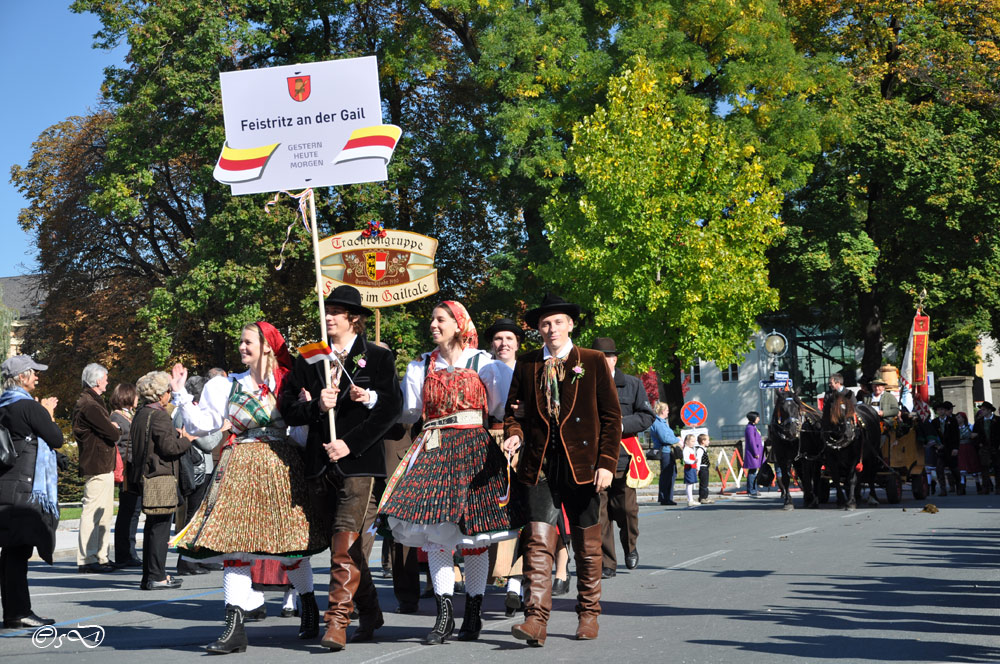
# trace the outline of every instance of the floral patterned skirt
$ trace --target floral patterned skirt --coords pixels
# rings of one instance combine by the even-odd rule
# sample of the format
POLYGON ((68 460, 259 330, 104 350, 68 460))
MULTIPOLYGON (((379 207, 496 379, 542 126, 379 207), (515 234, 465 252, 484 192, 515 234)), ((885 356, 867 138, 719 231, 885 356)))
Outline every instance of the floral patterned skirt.
POLYGON ((515 537, 524 520, 519 501, 513 500, 509 486, 511 474, 505 457, 488 432, 481 427, 440 429, 440 446, 430 450, 422 449, 423 435, 413 444, 422 448, 411 458, 406 474, 399 478, 381 511, 391 528, 396 541, 409 546, 430 547, 484 546, 494 541, 515 537))
POLYGON ((177 549, 183 555, 198 559, 221 557, 247 560, 260 557, 283 558, 291 556, 308 556, 323 550, 329 546, 329 530, 326 519, 314 507, 306 482, 300 450, 292 443, 283 439, 247 441, 225 448, 219 464, 212 476, 208 495, 177 541, 177 549))

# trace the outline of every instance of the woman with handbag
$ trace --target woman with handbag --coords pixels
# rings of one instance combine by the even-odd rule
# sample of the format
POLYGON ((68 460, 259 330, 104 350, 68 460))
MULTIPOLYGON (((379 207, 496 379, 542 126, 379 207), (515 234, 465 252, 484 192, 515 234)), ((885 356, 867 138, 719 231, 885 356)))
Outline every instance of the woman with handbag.
POLYGON ((181 586, 182 580, 166 575, 166 558, 171 518, 181 499, 178 488, 179 460, 181 455, 190 448, 193 437, 174 428, 166 408, 171 396, 170 376, 161 370, 148 373, 137 381, 136 388, 142 407, 134 417, 130 432, 132 451, 132 462, 129 467, 128 480, 133 487, 141 487, 142 509, 146 516, 144 529, 142 590, 177 588, 181 586))
POLYGON ((319 613, 313 590, 313 578, 309 557, 327 548, 330 540, 323 516, 315 508, 305 481, 305 471, 299 445, 291 438, 275 402, 282 383, 292 364, 283 336, 270 324, 260 320, 244 327, 238 351, 248 371, 214 378, 206 383, 196 405, 185 387, 188 372, 180 363, 174 366, 171 385, 187 432, 199 437, 229 427, 230 435, 211 480, 207 496, 175 542, 180 554, 206 562, 222 562, 226 618, 225 628, 220 638, 205 648, 216 655, 245 651, 248 644, 243 624, 247 614, 263 604, 263 594, 252 589, 251 567, 255 559, 268 558, 278 559, 300 598, 301 609, 299 639, 311 639, 319 635, 319 613))
POLYGON ((52 396, 37 402, 31 395, 37 384, 39 371, 47 369, 46 365, 36 364, 27 354, 8 358, 2 365, 3 393, 0 397, 0 425, 5 428, 0 433, 0 455, 5 462, 0 469, 0 598, 3 610, 3 627, 8 628, 33 628, 53 624, 54 620, 37 616, 32 612, 27 577, 28 563, 32 550, 36 548, 40 557, 51 565, 59 516, 57 490, 57 449, 63 445, 63 434, 53 420, 53 414, 58 400, 52 396))

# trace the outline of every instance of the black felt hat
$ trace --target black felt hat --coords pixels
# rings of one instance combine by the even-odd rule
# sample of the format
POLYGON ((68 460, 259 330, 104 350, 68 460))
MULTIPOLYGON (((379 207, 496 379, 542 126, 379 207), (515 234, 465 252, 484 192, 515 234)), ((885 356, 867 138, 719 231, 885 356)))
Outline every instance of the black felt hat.
POLYGON ((539 307, 528 311, 525 315, 525 320, 531 328, 537 328, 540 320, 543 316, 555 313, 562 313, 567 315, 575 321, 579 319, 581 309, 579 305, 565 301, 564 299, 551 293, 547 293, 539 307))
POLYGON ((981 409, 986 409, 992 412, 996 412, 996 408, 993 405, 993 404, 987 401, 984 401, 980 406, 981 409))
POLYGON ((372 316, 375 312, 361 305, 361 295, 359 290, 349 285, 341 285, 336 288, 324 299, 324 303, 328 306, 334 304, 344 306, 350 313, 372 316))
POLYGON ((597 337, 594 341, 591 347, 594 350, 602 352, 606 355, 613 355, 617 356, 619 352, 616 347, 614 339, 607 337, 597 337))
POLYGON ((511 318, 499 318, 488 328, 484 331, 483 338, 488 344, 492 342, 493 337, 499 332, 504 331, 508 331, 514 333, 517 337, 519 341, 523 341, 524 335, 524 330, 519 326, 511 318))
POLYGON ((934 406, 934 410, 942 409, 946 409, 950 410, 954 409, 954 404, 949 401, 943 401, 934 406))

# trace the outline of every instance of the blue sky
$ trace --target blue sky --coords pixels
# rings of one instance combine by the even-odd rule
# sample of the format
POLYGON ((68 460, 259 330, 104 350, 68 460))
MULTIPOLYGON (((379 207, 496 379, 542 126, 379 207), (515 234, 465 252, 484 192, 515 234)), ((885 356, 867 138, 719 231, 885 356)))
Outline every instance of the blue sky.
POLYGON ((9 180, 12 164, 25 165, 30 157, 32 143, 44 129, 70 116, 83 114, 97 105, 105 66, 122 64, 126 49, 120 47, 112 52, 92 48, 93 36, 101 26, 92 14, 74 14, 68 8, 69 0, 0 0, 0 83, 8 95, 0 107, 0 264, 0 277, 31 273, 35 267, 33 241, 17 224, 17 213, 26 204, 9 180))

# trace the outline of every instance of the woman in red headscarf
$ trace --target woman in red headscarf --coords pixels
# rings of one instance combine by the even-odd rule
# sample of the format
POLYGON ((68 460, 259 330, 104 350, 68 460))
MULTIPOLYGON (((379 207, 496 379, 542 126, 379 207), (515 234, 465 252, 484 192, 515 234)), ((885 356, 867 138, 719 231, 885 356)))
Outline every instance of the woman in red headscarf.
POLYGON ((510 474, 507 460, 486 429, 488 413, 506 400, 507 394, 493 393, 489 367, 494 362, 488 354, 477 349, 478 341, 475 328, 463 304, 447 300, 434 308, 429 330, 437 348, 409 365, 404 380, 404 409, 400 421, 408 425, 422 417, 423 428, 387 485, 379 510, 399 544, 422 548, 427 554, 438 610, 437 621, 424 642, 437 645, 450 637, 454 627, 452 600, 454 589, 453 551, 458 550, 463 555, 466 592, 465 615, 458 640, 476 640, 481 629, 481 606, 489 568, 487 549, 492 542, 515 537, 520 521, 510 497, 510 474))
POLYGON ((205 386, 196 405, 184 387, 188 371, 179 364, 174 366, 171 384, 187 432, 199 436, 226 429, 231 432, 213 476, 207 497, 176 541, 178 550, 185 556, 206 561, 223 561, 223 580, 226 608, 226 627, 220 639, 206 647, 210 653, 245 652, 247 641, 243 626, 245 615, 262 607, 263 595, 252 589, 251 564, 258 558, 278 559, 301 599, 300 639, 317 637, 319 620, 309 556, 325 549, 329 541, 321 516, 313 509, 306 483, 301 455, 275 405, 281 382, 293 364, 283 337, 272 325, 262 321, 244 327, 238 350, 248 371, 211 379, 205 386))

